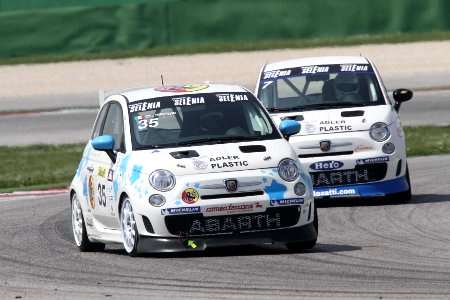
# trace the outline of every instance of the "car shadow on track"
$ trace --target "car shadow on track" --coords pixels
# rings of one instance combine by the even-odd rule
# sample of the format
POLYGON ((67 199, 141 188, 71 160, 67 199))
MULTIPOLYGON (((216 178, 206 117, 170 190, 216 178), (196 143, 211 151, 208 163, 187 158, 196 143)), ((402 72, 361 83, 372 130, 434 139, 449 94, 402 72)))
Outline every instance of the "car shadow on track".
POLYGON ((398 205, 413 205, 418 204, 431 203, 450 202, 450 195, 446 194, 415 194, 409 202, 404 202, 394 199, 386 197, 370 198, 366 198, 362 199, 358 198, 334 199, 315 199, 318 208, 339 207, 346 207, 369 206, 398 205))
MULTIPOLYGON (((314 249, 298 251, 288 250, 287 248, 280 246, 276 247, 276 246, 261 247, 250 245, 235 246, 215 248, 208 248, 204 251, 192 252, 157 253, 139 255, 139 257, 156 258, 160 259, 171 258, 171 259, 175 258, 216 257, 248 256, 271 255, 301 254, 312 253, 332 253, 354 251, 362 250, 362 248, 358 246, 345 245, 337 244, 317 243, 314 249)), ((106 248, 104 253, 127 256, 126 252, 122 249, 117 248, 113 249, 106 248)))

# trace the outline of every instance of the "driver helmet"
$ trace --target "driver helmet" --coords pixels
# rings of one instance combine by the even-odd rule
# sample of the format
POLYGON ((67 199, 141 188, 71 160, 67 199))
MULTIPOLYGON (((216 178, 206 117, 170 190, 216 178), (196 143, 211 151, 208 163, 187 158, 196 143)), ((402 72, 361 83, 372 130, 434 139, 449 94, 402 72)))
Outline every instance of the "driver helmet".
POLYGON ((356 74, 350 73, 339 73, 335 79, 335 83, 336 97, 341 100, 353 100, 353 98, 359 98, 359 93, 360 87, 358 78, 356 74))

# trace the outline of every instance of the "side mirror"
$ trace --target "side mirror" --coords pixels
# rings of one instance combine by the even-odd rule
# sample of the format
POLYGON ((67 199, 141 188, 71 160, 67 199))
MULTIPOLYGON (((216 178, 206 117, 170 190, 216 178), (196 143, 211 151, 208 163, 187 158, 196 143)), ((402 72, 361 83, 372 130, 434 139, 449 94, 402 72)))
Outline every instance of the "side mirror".
POLYGON ((100 151, 105 151, 106 153, 115 164, 116 161, 117 154, 114 151, 114 146, 115 144, 114 137, 110 135, 103 135, 95 138, 91 141, 91 144, 94 149, 100 151))
POLYGON ((413 97, 413 93, 411 90, 407 89, 397 89, 393 91, 393 97, 395 101, 394 109, 395 107, 396 111, 399 111, 401 104, 409 100, 413 97))
POLYGON ((289 139, 289 137, 300 132, 300 130, 301 126, 300 126, 299 122, 298 122, 294 120, 284 120, 280 123, 279 128, 280 130, 283 135, 286 139, 289 139))

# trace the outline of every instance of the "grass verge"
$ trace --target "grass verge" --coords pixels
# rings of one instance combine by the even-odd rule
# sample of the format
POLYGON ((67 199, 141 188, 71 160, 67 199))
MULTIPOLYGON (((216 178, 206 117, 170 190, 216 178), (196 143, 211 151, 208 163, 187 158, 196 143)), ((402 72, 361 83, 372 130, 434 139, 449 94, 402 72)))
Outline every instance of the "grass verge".
POLYGON ((446 154, 450 154, 450 126, 420 126, 416 127, 406 127, 405 130, 407 146, 407 154, 409 157, 414 156, 422 156, 431 155, 446 154))
POLYGON ((357 35, 345 37, 307 39, 273 40, 246 42, 242 41, 203 43, 157 47, 145 49, 123 50, 113 50, 106 52, 84 53, 70 53, 57 55, 53 54, 10 58, 4 58, 0 59, 0 65, 10 64, 39 63, 86 60, 105 59, 112 59, 136 57, 145 57, 167 55, 186 54, 209 53, 214 53, 234 51, 250 51, 274 49, 323 47, 388 43, 400 43, 422 41, 450 40, 450 31, 448 32, 405 33, 395 33, 375 35, 357 35))
MULTIPOLYGON (((49 145, 38 145, 22 147, 0 147, 0 185, 0 192, 10 192, 16 190, 46 189, 50 188, 65 187, 69 184, 76 171, 84 146, 79 144, 73 145, 61 145, 57 146, 49 145)), ((450 154, 450 126, 441 127, 431 126, 422 126, 418 127, 406 127, 405 129, 407 144, 407 153, 409 157, 416 156, 443 154, 450 154)))
POLYGON ((43 189, 61 187, 67 186, 75 173, 84 147, 83 145, 35 145, 23 147, 0 147, 0 184, 0 192, 9 192, 14 190, 43 189))

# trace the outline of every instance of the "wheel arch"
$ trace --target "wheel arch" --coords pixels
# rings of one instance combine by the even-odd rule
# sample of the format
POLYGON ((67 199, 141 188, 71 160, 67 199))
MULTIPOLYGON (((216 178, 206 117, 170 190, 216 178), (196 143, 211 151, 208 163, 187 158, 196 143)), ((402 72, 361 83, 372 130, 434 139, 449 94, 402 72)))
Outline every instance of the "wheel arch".
POLYGON ((124 200, 124 199, 128 197, 128 194, 126 192, 122 192, 119 198, 118 205, 118 209, 119 219, 120 217, 122 204, 124 200))

